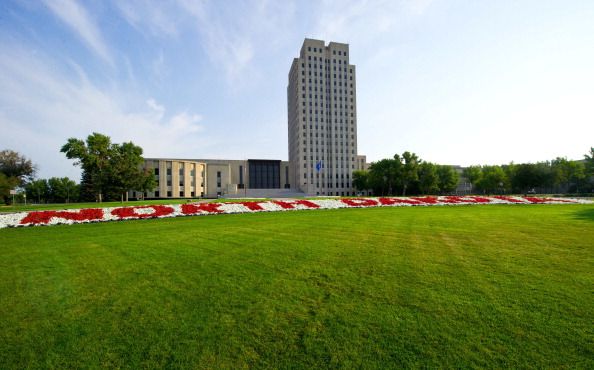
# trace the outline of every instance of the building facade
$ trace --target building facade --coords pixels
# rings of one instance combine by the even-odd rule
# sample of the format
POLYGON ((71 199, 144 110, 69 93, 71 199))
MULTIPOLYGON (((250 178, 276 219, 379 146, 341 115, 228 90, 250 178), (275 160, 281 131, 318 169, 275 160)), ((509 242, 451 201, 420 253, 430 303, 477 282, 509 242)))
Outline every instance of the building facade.
POLYGON ((357 155, 356 67, 349 62, 349 44, 331 42, 327 45, 322 40, 305 39, 298 58, 293 59, 288 78, 289 80, 287 89, 288 115, 289 166, 292 182, 297 189, 309 195, 352 195, 355 191, 352 185, 352 172, 360 167, 357 155))
POLYGON ((145 158, 144 167, 153 173, 158 184, 154 191, 145 193, 130 192, 130 198, 182 198, 232 196, 262 197, 320 195, 340 196, 356 194, 352 182, 353 170, 367 169, 366 156, 357 154, 356 67, 349 62, 349 44, 331 42, 327 45, 321 40, 305 39, 298 58, 293 60, 290 70, 287 91, 288 113, 288 145, 289 161, 262 159, 234 160, 145 158))
POLYGON ((143 167, 154 174, 157 185, 153 192, 142 193, 133 191, 128 194, 130 198, 195 198, 200 197, 215 198, 219 196, 231 197, 252 196, 295 196, 289 181, 289 166, 287 161, 260 159, 235 160, 146 158, 143 167))

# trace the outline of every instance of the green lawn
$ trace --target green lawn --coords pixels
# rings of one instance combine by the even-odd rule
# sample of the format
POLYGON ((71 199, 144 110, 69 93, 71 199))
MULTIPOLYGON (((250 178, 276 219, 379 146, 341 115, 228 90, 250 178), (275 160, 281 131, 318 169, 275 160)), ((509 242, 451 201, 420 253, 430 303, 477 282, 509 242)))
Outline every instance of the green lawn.
POLYGON ((569 368, 594 368, 594 205, 565 205, 499 206, 472 206, 353 209, 226 215, 0 230, 0 368, 226 368, 406 368, 410 367, 569 368))

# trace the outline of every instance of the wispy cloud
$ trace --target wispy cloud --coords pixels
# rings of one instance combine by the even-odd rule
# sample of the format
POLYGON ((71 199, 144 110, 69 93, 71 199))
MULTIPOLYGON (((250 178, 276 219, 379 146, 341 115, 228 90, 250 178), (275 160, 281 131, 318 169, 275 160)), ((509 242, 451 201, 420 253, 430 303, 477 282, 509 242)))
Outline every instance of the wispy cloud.
POLYGON ((179 38, 187 33, 196 35, 196 41, 214 66, 221 69, 229 83, 235 84, 249 68, 257 53, 262 41, 267 45, 274 45, 280 35, 278 31, 286 27, 294 14, 295 7, 291 1, 280 2, 261 0, 247 4, 241 3, 210 2, 198 0, 174 0, 170 2, 151 2, 144 0, 134 0, 130 2, 117 2, 117 7, 126 21, 145 36, 179 38))
POLYGON ((329 40, 358 41, 362 44, 366 44, 378 36, 392 31, 403 19, 421 16, 432 4, 433 0, 405 0, 401 1, 387 0, 322 0, 315 5, 312 13, 314 17, 314 36, 329 40))
POLYGON ((89 15, 85 8, 74 0, 43 0, 44 4, 62 21, 74 31, 90 49, 105 61, 113 66, 113 59, 108 47, 105 42, 99 29, 94 21, 89 15))
MULTIPOLYGON (((0 89, 0 126, 5 134, 0 139, 0 147, 11 147, 14 138, 18 138, 19 149, 40 165, 40 176, 51 176, 64 174, 64 168, 71 168, 59 149, 69 137, 83 138, 95 130, 110 135, 115 142, 132 140, 144 148, 146 156, 181 157, 195 157, 201 154, 195 151, 197 147, 208 148, 208 140, 205 135, 201 116, 192 112, 183 111, 170 113, 164 106, 152 98, 145 98, 142 104, 136 104, 140 97, 118 90, 106 90, 98 87, 84 78, 84 72, 77 66, 73 66, 74 70, 79 69, 79 73, 64 73, 55 68, 52 60, 39 54, 28 53, 22 49, 5 47, 0 57, 0 85, 8 88, 0 89)), ((72 168, 67 174, 75 177, 78 171, 72 168)))
POLYGON ((175 16, 176 4, 168 1, 131 0, 125 1, 115 1, 115 4, 126 21, 142 33, 149 33, 153 36, 177 36, 179 32, 180 18, 175 16))

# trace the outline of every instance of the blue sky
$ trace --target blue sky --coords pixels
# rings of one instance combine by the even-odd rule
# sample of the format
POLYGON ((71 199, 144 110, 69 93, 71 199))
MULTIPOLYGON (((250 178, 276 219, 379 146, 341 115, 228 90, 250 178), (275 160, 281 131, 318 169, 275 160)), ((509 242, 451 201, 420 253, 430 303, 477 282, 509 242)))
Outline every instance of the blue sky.
POLYGON ((372 162, 410 149, 428 161, 461 165, 537 161, 562 156, 579 160, 594 142, 594 1, 486 1, 426 0, 394 1, 197 1, 187 0, 153 1, 33 0, 0 2, 0 147, 20 151, 38 164, 40 177, 69 176, 78 179, 80 171, 58 151, 69 137, 83 138, 93 131, 109 134, 115 142, 132 141, 144 148, 146 157, 219 158, 262 158, 287 159, 287 128, 286 97, 287 75, 293 58, 297 56, 304 37, 349 43, 351 63, 357 65, 358 150, 372 162))

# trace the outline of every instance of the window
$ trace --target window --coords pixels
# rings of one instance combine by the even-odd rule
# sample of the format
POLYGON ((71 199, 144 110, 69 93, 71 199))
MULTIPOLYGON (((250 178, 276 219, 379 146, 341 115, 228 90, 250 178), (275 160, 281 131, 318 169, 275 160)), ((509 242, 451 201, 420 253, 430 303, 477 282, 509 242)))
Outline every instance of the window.
POLYGON ((167 191, 167 197, 172 197, 172 192, 171 191, 167 191))
POLYGON ((155 197, 157 197, 158 199, 159 195, 159 191, 155 191, 155 197))
POLYGON ((154 173, 155 175, 159 175, 159 168, 154 168, 154 173))

